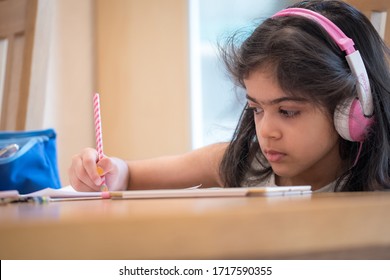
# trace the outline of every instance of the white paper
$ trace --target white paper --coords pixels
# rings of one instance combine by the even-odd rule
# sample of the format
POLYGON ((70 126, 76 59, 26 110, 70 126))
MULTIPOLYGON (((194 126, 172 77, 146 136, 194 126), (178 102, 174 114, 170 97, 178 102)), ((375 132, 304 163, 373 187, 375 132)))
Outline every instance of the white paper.
POLYGON ((103 197, 101 192, 82 192, 76 191, 73 187, 69 186, 64 187, 59 189, 47 188, 35 192, 22 195, 20 196, 23 197, 41 197, 60 198, 86 198, 90 197, 99 198, 103 197))
MULTIPOLYGON (((311 194, 311 186, 277 186, 261 187, 239 188, 200 188, 200 186, 193 187, 184 189, 168 189, 123 191, 113 192, 109 192, 110 196, 104 196, 105 198, 122 199, 158 198, 170 198, 213 197, 233 197, 256 196, 275 196, 296 195, 311 194)), ((70 200, 93 199, 98 199, 103 198, 103 192, 80 192, 75 190, 70 186, 59 189, 54 189, 48 188, 20 196, 23 197, 50 197, 53 201, 70 200)))

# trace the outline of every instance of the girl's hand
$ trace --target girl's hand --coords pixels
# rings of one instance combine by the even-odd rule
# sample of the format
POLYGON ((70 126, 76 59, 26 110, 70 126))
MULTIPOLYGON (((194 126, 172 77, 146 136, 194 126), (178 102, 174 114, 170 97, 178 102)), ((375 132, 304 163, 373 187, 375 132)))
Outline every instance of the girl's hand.
POLYGON ((121 159, 115 158, 105 157, 98 162, 98 154, 96 150, 91 148, 86 148, 79 153, 73 156, 71 165, 69 169, 69 177, 70 183, 75 190, 80 191, 100 191, 102 182, 101 176, 105 176, 106 184, 110 191, 119 190, 125 190, 127 189, 129 173, 127 163, 121 159))

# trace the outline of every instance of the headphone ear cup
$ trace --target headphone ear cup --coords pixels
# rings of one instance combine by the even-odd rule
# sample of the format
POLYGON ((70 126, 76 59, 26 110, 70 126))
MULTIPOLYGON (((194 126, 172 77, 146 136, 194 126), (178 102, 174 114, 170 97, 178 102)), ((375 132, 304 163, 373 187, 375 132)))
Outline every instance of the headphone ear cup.
POLYGON ((334 116, 334 124, 336 129, 340 136, 346 140, 354 142, 363 142, 368 131, 374 120, 373 116, 372 118, 365 117, 362 111, 361 104, 357 98, 351 98, 340 104, 336 108, 334 116))

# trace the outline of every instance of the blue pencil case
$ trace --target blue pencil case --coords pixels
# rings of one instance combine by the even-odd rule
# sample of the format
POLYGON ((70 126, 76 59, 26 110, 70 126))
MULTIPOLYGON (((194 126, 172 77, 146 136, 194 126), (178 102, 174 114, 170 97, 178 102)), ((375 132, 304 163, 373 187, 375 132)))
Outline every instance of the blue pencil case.
POLYGON ((17 131, 13 132, 7 131, 0 132, 0 191, 9 190, 17 190, 22 194, 26 194, 46 188, 52 188, 56 189, 61 188, 61 184, 58 169, 56 145, 56 133, 52 128, 47 130, 25 131, 17 131))

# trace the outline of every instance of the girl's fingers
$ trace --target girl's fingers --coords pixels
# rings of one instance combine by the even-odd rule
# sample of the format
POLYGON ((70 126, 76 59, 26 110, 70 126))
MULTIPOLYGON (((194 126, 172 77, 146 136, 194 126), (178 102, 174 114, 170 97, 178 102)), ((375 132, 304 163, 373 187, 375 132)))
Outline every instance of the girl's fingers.
POLYGON ((72 164, 69 170, 69 177, 71 184, 76 190, 81 191, 95 191, 99 190, 99 188, 101 181, 100 177, 97 173, 96 168, 96 164, 93 159, 94 155, 93 149, 74 156, 72 159, 72 164))

